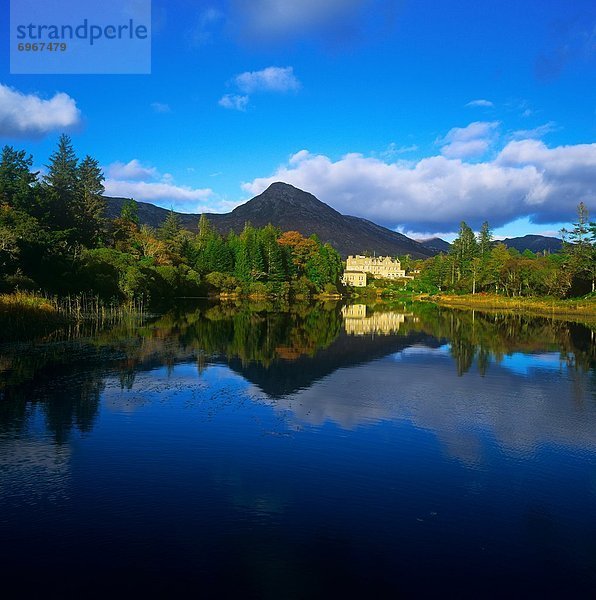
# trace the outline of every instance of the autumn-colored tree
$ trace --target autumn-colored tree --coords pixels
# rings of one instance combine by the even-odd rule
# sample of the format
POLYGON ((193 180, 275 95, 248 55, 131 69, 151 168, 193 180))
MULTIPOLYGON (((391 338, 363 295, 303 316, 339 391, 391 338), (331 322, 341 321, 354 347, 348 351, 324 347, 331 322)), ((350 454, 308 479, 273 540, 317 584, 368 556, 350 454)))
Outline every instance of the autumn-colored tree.
POLYGON ((296 268, 299 274, 303 274, 306 268, 308 261, 316 254, 318 247, 316 241, 310 238, 305 238, 302 234, 297 231, 286 231, 278 238, 277 242, 280 246, 289 248, 291 255, 291 261, 296 268))

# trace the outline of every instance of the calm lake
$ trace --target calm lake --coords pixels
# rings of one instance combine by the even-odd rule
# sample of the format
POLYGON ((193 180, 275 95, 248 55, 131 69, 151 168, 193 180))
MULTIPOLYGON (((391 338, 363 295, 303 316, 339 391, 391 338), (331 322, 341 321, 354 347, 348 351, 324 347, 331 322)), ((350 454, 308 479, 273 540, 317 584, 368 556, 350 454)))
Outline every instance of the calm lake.
POLYGON ((593 329, 577 324, 543 318, 440 309, 432 305, 344 306, 332 303, 318 306, 250 304, 205 306, 107 330, 60 332, 34 343, 0 343, 0 570, 4 589, 18 589, 19 597, 115 594, 183 593, 193 597, 313 598, 341 596, 398 597, 400 593, 457 590, 464 595, 593 593, 596 585, 596 343, 593 329))

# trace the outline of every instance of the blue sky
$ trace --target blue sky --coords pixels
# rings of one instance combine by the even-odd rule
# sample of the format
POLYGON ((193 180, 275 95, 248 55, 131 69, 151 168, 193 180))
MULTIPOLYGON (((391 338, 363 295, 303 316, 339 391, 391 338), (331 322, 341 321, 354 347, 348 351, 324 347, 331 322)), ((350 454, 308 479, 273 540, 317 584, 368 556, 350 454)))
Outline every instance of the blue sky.
MULTIPOLYGON (((343 213, 358 215, 411 234, 450 234, 463 218, 476 229, 486 218, 502 236, 555 231, 573 219, 578 201, 584 201, 596 217, 596 9, 591 1, 520 1, 261 0, 243 1, 153 0, 151 75, 9 75, 8 41, 2 45, 0 61, 0 141, 31 151, 39 168, 45 164, 62 130, 70 133, 79 155, 92 154, 105 167, 107 191, 187 212, 226 211, 263 190, 272 181, 283 180, 310 191, 343 213)), ((8 39, 8 26, 2 18, 2 38, 8 39)))

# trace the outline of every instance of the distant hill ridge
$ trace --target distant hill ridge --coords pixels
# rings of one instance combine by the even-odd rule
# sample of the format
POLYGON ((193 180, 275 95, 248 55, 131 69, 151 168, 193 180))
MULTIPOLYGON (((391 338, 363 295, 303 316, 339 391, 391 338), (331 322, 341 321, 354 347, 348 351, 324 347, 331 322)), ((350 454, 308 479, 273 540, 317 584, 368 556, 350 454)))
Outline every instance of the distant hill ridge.
POLYGON ((428 239, 420 240, 420 243, 428 249, 432 251, 436 254, 441 252, 448 253, 451 247, 450 243, 438 237, 434 237, 428 239))
POLYGON ((522 254, 526 249, 535 253, 548 252, 557 252, 561 250, 563 244, 562 240, 558 238, 539 235, 533 235, 529 234, 521 237, 511 238, 507 238, 500 241, 508 247, 517 249, 522 254))
MULTIPOLYGON (((221 234, 226 234, 231 230, 239 233, 248 221, 255 227, 263 227, 270 223, 284 231, 296 230, 306 236, 316 234, 323 243, 328 242, 344 257, 350 254, 369 252, 381 255, 409 255, 415 258, 427 258, 437 253, 408 237, 358 217, 343 215, 318 199, 313 195, 288 184, 279 182, 272 184, 262 193, 226 214, 206 213, 206 217, 221 234)), ((169 211, 147 203, 137 202, 140 223, 157 228, 165 219, 169 211)), ((177 213, 184 228, 195 231, 201 214, 189 214, 177 213)), ((115 217, 119 215, 125 198, 106 198, 108 202, 108 216, 115 217)))
MULTIPOLYGON (((501 240, 495 240, 494 243, 503 243, 509 248, 514 248, 522 254, 526 249, 536 253, 548 252, 552 253, 560 251, 563 243, 561 239, 547 236, 529 234, 521 237, 509 238, 501 240)), ((421 244, 436 254, 441 252, 448 253, 452 245, 441 238, 435 237, 425 240, 421 240, 421 244)))

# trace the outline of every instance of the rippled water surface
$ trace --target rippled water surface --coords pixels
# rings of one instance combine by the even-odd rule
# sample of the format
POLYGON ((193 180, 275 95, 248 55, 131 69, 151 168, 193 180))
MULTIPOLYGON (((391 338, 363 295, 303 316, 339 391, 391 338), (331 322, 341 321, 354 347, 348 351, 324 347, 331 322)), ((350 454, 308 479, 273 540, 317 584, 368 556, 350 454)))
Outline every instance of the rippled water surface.
POLYGON ((0 345, 0 569, 5 585, 17 586, 22 596, 85 595, 116 593, 182 592, 198 597, 231 595, 276 598, 332 597, 349 592, 365 597, 398 597, 400 592, 459 590, 463 594, 590 592, 596 584, 596 390, 594 330, 584 325, 540 318, 451 311, 425 305, 396 307, 327 305, 278 307, 261 305, 199 307, 132 327, 121 327, 90 335, 63 332, 35 342, 0 345))

